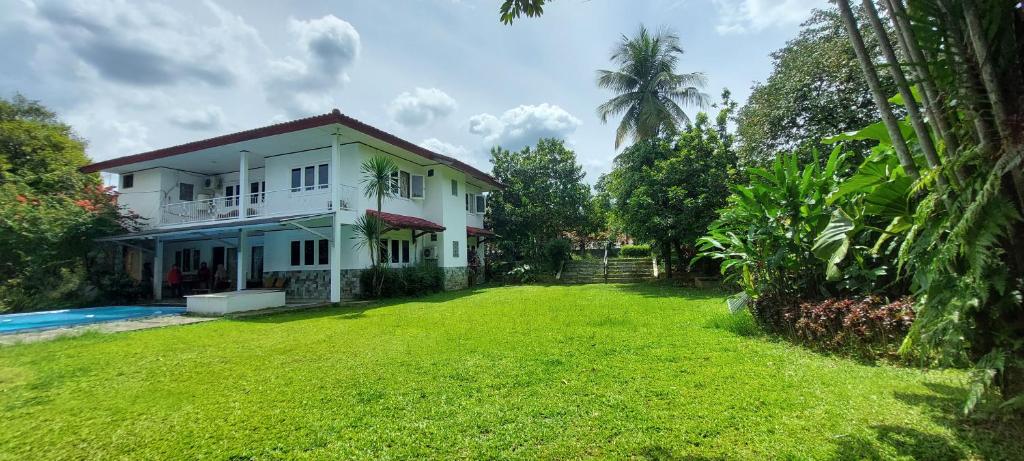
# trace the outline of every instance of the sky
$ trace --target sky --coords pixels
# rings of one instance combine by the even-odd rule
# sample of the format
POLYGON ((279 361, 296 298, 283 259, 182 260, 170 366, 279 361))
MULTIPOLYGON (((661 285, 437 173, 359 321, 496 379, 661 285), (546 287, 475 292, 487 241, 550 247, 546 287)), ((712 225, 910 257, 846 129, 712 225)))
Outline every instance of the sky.
MULTIPOLYGON (((329 0, 254 2, 247 0, 59 0, 0 0, 0 96, 9 97, 18 92, 51 108, 87 142, 87 155, 99 161, 340 109, 343 113, 420 145, 490 171, 488 151, 495 145, 517 150, 545 136, 565 139, 586 171, 588 184, 612 168, 616 119, 602 125, 594 109, 613 95, 595 86, 596 70, 612 68, 608 55, 623 35, 633 35, 640 25, 671 28, 679 37, 685 51, 677 71, 705 73, 708 83, 704 90, 715 102, 726 87, 741 104, 748 98, 752 83, 765 80, 773 69, 769 54, 793 38, 812 8, 825 6, 827 0, 556 0, 548 4, 541 18, 522 18, 509 27, 498 22, 499 0, 329 0)), ((691 117, 700 109, 684 108, 691 117)))

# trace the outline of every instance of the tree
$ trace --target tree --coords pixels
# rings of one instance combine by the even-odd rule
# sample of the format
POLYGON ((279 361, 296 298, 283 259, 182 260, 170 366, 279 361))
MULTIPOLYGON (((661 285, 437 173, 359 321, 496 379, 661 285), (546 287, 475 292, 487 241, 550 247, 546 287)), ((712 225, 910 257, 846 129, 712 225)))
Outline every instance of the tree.
POLYGON ((540 139, 535 148, 527 147, 517 152, 496 147, 491 150, 494 177, 507 186, 503 189, 492 193, 488 200, 489 210, 487 217, 489 224, 497 234, 502 236, 502 244, 508 257, 539 258, 541 251, 549 241, 569 235, 580 235, 586 233, 587 212, 590 195, 588 186, 582 182, 585 174, 574 153, 565 146, 563 141, 555 139, 540 139))
POLYGON ((689 118, 679 104, 703 107, 707 105, 708 96, 700 91, 707 81, 701 73, 676 73, 676 68, 683 51, 677 35, 667 29, 662 29, 652 35, 642 24, 633 38, 623 35, 620 42, 611 54, 611 60, 618 66, 618 70, 598 70, 597 86, 616 92, 616 96, 599 106, 597 112, 603 123, 607 123, 609 117, 623 115, 616 132, 615 145, 617 149, 627 137, 637 141, 652 139, 660 135, 672 135, 678 131, 678 127, 689 124, 689 118))
POLYGON ((100 285, 99 270, 89 270, 90 253, 96 248, 93 239, 126 231, 136 224, 135 218, 122 213, 110 188, 103 186, 98 175, 80 173, 79 168, 91 162, 84 152, 84 142, 77 138, 69 126, 60 122, 55 114, 38 103, 17 95, 9 100, 0 98, 0 248, 4 249, 0 254, 0 310, 26 310, 92 302, 87 285, 100 285))
POLYGON ((385 262, 381 256, 381 237, 386 227, 381 216, 383 200, 395 197, 394 178, 398 171, 396 164, 390 158, 378 155, 367 159, 361 164, 362 182, 364 186, 364 195, 376 201, 377 216, 367 213, 357 219, 355 225, 357 245, 366 247, 370 253, 373 274, 372 279, 374 291, 373 296, 379 296, 383 287, 384 275, 381 269, 385 262))
POLYGON ((732 138, 725 127, 729 112, 735 107, 726 90, 723 94, 724 109, 713 126, 706 113, 698 113, 695 123, 673 139, 663 138, 637 143, 625 150, 618 158, 610 180, 609 188, 614 198, 614 221, 622 227, 623 232, 641 241, 654 242, 666 261, 666 272, 671 275, 675 253, 677 265, 685 265, 694 255, 694 242, 707 231, 708 226, 717 216, 717 210, 724 206, 735 171, 735 155, 731 148, 732 138))
MULTIPOLYGON (((813 150, 821 148, 820 139, 843 132, 856 130, 877 120, 879 113, 864 75, 857 63, 854 49, 847 37, 843 22, 835 9, 813 11, 796 38, 771 55, 774 62, 773 72, 764 83, 756 83, 746 105, 739 110, 737 118, 738 154, 741 163, 750 166, 768 166, 779 153, 797 153, 803 163, 809 162, 813 150)), ((863 158, 873 143, 859 141, 846 144, 846 149, 863 158)), ((891 77, 880 75, 880 83, 883 93, 890 95, 897 93, 891 77)), ((865 42, 869 56, 879 56, 878 41, 871 38, 865 42)))

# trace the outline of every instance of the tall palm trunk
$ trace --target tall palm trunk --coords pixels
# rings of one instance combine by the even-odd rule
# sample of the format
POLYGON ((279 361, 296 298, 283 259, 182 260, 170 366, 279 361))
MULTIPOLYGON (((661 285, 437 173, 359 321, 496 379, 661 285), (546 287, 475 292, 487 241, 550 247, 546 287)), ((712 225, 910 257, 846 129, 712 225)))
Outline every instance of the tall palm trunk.
MULTIPOLYGON (((911 61, 911 69, 918 82, 918 86, 923 97, 923 103, 926 110, 945 146, 945 157, 947 161, 957 159, 960 148, 959 140, 953 129, 948 114, 944 106, 944 98, 934 82, 929 67, 929 61, 922 49, 918 46, 915 34, 907 16, 907 12, 901 0, 887 0, 886 2, 893 25, 897 32, 897 40, 900 46, 907 54, 911 61)), ((959 183, 963 183, 966 179, 967 174, 963 167, 955 169, 956 178, 959 183)))
MULTIPOLYGON (((910 118, 920 146, 929 167, 933 169, 941 168, 941 164, 929 130, 923 119, 919 107, 903 72, 898 59, 888 37, 888 33, 881 22, 876 10, 873 0, 861 0, 870 23, 874 30, 878 39, 880 48, 889 66, 890 73, 899 92, 904 101, 904 105, 910 118)), ((935 176, 937 183, 941 186, 945 186, 948 182, 941 172, 935 176)))
POLYGON ((882 89, 877 72, 868 53, 849 4, 849 0, 836 0, 841 16, 847 30, 856 55, 863 71, 873 98, 883 120, 900 163, 906 174, 915 180, 921 177, 903 136, 896 118, 889 105, 888 100, 882 89))
POLYGON ((986 33, 979 17, 974 0, 962 1, 962 7, 968 30, 970 41, 981 72, 982 80, 991 106, 997 129, 1004 140, 1009 140, 1013 134, 1010 130, 1008 110, 1004 92, 999 83, 999 77, 993 59, 986 33))

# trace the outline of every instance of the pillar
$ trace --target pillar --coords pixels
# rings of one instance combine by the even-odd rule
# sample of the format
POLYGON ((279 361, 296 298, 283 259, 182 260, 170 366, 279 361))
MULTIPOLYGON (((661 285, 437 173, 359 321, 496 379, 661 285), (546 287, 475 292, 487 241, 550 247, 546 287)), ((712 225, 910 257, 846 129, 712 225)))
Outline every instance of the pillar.
POLYGON ((333 133, 331 151, 331 175, 330 179, 331 191, 331 199, 333 214, 332 238, 330 244, 330 302, 336 303, 341 301, 341 227, 341 195, 340 180, 341 156, 339 135, 333 133))
POLYGON ((247 218, 247 211, 250 205, 249 188, 249 155, 247 150, 240 151, 239 170, 239 189, 238 220, 247 218))
POLYGON ((154 258, 152 266, 153 274, 152 283, 153 281, 153 295, 155 301, 162 301, 163 267, 163 243, 159 237, 155 237, 155 243, 154 258))
POLYGON ((236 252, 237 258, 237 273, 236 277, 237 285, 237 290, 241 291, 246 289, 246 284, 247 280, 246 273, 249 263, 249 257, 247 253, 248 244, 247 240, 248 236, 248 232, 244 229, 239 229, 239 238, 236 252))

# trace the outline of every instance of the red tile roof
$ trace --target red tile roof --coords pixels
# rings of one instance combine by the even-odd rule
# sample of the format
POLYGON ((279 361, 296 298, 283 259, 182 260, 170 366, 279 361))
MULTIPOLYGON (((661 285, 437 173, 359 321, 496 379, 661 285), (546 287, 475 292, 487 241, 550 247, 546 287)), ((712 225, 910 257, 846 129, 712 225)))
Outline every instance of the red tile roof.
POLYGON ((425 219, 414 217, 384 212, 378 213, 376 210, 368 209, 367 214, 374 216, 379 216, 385 223, 394 228, 420 230, 436 232, 444 231, 445 227, 425 219))
POLYGON ((493 231, 485 229, 469 226, 466 227, 467 232, 467 236, 481 236, 488 237, 497 235, 493 231))
POLYGON ((83 172, 90 173, 128 164, 164 158, 172 156, 225 145, 328 125, 337 123, 430 160, 446 164, 471 176, 499 188, 505 187, 492 176, 458 160, 429 150, 343 114, 337 108, 329 113, 276 124, 165 148, 94 163, 80 168, 83 172))

